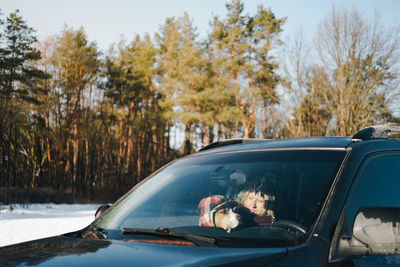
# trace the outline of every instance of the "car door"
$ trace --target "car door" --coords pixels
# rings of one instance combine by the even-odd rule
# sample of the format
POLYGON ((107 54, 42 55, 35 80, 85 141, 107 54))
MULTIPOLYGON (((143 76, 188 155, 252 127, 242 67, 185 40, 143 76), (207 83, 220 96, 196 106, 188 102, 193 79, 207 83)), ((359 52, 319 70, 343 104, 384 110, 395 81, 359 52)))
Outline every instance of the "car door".
MULTIPOLYGON (((385 235, 388 233, 400 241, 400 155, 400 151, 387 151, 385 152, 373 153, 366 157, 358 170, 347 198, 332 242, 330 258, 330 262, 336 262, 333 266, 400 266, 400 252, 395 249, 389 253, 377 252, 371 252, 371 247, 365 247, 365 252, 358 253, 357 250, 363 247, 364 243, 355 242, 354 234, 354 229, 358 229, 354 223, 358 215, 362 215, 364 210, 373 210, 378 215, 369 216, 369 220, 374 220, 376 229, 382 229, 377 231, 377 243, 380 237, 385 242, 385 235), (388 224, 390 220, 382 219, 386 216, 387 210, 394 221, 388 224), (389 229, 385 229, 384 225, 388 225, 389 229), (378 219, 380 224, 375 224, 378 219), (345 248, 341 244, 346 244, 345 248), (393 234, 388 232, 397 232, 393 234)), ((400 242, 396 242, 395 247, 399 247, 400 242)))

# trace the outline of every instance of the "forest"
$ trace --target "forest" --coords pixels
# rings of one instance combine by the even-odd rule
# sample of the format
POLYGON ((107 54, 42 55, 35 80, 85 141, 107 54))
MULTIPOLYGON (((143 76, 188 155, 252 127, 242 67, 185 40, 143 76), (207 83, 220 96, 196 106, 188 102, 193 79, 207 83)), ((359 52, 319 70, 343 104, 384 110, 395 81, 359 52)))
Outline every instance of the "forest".
POLYGON ((226 4, 227 16, 210 18, 209 34, 201 40, 189 15, 167 18, 156 34, 137 35, 132 41, 120 40, 107 51, 99 50, 95 41, 88 40, 84 29, 65 28, 59 33, 38 41, 33 30, 18 11, 0 17, 0 202, 21 201, 54 201, 54 194, 60 202, 71 197, 85 201, 113 201, 163 165, 215 141, 230 138, 288 138, 318 136, 350 136, 363 127, 374 124, 400 123, 399 80, 400 32, 399 27, 385 28, 375 19, 364 18, 358 11, 335 8, 321 22, 311 44, 306 43, 299 35, 286 44, 282 39, 283 27, 287 18, 277 18, 269 7, 259 6, 256 14, 246 14, 241 0, 232 0, 226 4))

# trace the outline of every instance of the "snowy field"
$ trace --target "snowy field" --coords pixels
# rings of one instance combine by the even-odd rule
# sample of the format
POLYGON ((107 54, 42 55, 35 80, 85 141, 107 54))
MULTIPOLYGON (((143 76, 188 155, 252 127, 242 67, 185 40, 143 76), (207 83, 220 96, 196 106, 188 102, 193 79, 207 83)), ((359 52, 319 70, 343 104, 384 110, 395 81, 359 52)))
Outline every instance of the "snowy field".
POLYGON ((0 206, 0 246, 12 244, 56 235, 82 229, 91 223, 94 219, 95 212, 100 205, 98 204, 54 204, 50 203, 48 204, 35 204, 25 205, 13 204, 11 209, 9 205, 0 206))

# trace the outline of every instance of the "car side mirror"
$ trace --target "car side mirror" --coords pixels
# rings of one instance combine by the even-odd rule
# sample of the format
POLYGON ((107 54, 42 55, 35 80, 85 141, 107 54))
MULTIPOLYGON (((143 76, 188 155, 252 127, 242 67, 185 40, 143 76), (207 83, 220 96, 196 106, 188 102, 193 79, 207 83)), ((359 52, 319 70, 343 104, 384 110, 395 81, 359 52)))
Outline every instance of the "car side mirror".
POLYGON ((396 254, 400 253, 400 208, 369 208, 360 211, 356 217, 353 228, 353 239, 355 239, 366 245, 369 249, 370 254, 396 254))
POLYGON ((357 256, 374 255, 381 255, 400 254, 400 208, 387 208, 374 207, 370 208, 361 208, 358 212, 354 220, 353 227, 353 235, 350 237, 341 231, 340 238, 334 238, 333 242, 337 243, 333 251, 334 258, 341 259, 346 259, 357 256))
POLYGON ((101 216, 104 212, 105 211, 112 206, 110 205, 112 204, 104 204, 102 205, 96 210, 95 215, 95 219, 96 219, 101 216))

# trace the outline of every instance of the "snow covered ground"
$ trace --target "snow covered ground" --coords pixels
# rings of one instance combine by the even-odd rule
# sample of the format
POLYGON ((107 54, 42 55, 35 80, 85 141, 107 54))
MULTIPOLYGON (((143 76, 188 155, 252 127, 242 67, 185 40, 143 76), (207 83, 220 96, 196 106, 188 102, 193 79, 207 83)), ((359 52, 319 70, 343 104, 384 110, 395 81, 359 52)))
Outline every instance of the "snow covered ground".
POLYGON ((51 203, 47 204, 39 204, 21 205, 17 204, 0 206, 0 246, 1 246, 57 235, 81 229, 90 224, 94 219, 95 212, 100 205, 98 204, 56 204, 51 203))

